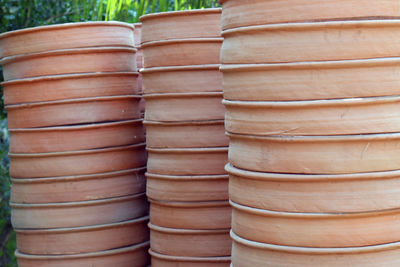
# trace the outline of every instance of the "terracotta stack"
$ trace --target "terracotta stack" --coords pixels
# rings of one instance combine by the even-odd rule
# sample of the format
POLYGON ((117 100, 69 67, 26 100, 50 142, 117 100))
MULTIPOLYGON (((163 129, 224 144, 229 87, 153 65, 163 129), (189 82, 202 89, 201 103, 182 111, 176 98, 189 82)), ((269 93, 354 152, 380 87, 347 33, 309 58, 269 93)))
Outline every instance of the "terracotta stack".
POLYGON ((222 15, 224 41, 221 52, 227 130, 230 138, 230 163, 226 168, 230 176, 230 200, 233 207, 232 230, 233 245, 232 267, 297 266, 400 266, 400 226, 398 222, 400 218, 400 130, 400 19, 396 19, 400 5, 398 1, 384 0, 375 1, 347 0, 318 1, 298 0, 266 1, 224 0, 222 15))
MULTIPOLYGON (((134 24, 133 24, 135 28, 134 32, 134 36, 135 48, 137 49, 136 56, 136 63, 138 71, 142 68, 143 68, 143 52, 141 46, 141 32, 142 24, 140 23, 136 23, 134 24)), ((139 71, 138 76, 138 89, 141 96, 143 92, 142 87, 142 75, 139 71)), ((142 97, 139 104, 140 106, 140 110, 142 118, 144 118, 145 106, 145 101, 142 97)))
POLYGON ((148 264, 148 207, 145 194, 145 174, 146 155, 142 121, 140 117, 137 73, 133 35, 134 28, 130 24, 93 22, 44 26, 0 34, 0 54, 4 77, 4 100, 8 115, 8 122, 11 135, 10 148, 10 172, 13 182, 11 196, 12 220, 17 236, 17 259, 20 267, 55 266, 63 267, 96 266, 142 267, 148 264))
POLYGON ((152 14, 141 17, 142 27, 142 43, 144 62, 144 68, 141 72, 143 76, 143 90, 146 103, 145 121, 148 153, 147 193, 150 203, 150 237, 152 261, 152 267, 185 266, 229 266, 230 262, 231 242, 229 236, 231 209, 228 202, 228 176, 223 168, 227 161, 228 139, 224 133, 224 107, 221 102, 222 98, 222 75, 219 71, 219 55, 222 42, 220 24, 221 9, 210 9, 152 14))

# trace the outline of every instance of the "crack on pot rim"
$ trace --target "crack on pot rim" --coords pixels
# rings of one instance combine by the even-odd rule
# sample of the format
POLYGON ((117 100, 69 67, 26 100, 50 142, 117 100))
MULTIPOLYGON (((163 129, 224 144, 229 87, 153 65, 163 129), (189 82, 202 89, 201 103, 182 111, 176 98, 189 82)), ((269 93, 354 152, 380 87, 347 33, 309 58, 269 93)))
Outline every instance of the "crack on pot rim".
POLYGON ((168 17, 172 16, 173 18, 179 16, 195 15, 214 14, 219 14, 223 11, 222 10, 221 8, 208 8, 204 9, 200 9, 184 10, 176 11, 162 12, 147 14, 140 17, 139 19, 143 26, 143 21, 145 21, 151 19, 155 19, 164 17, 168 17))
POLYGON ((151 198, 148 198, 148 201, 152 204, 154 204, 160 206, 170 207, 187 208, 193 208, 214 207, 226 207, 230 208, 231 207, 228 200, 205 201, 186 202, 184 201, 161 201, 155 200, 151 198))
POLYGON ((205 175, 167 175, 157 174, 146 172, 145 175, 147 178, 154 179, 166 180, 187 181, 194 181, 213 180, 224 180, 229 179, 229 178, 228 174, 205 175))
POLYGON ((224 153, 228 152, 228 147, 213 147, 207 148, 201 147, 203 148, 154 148, 146 147, 146 150, 153 153, 164 154, 168 153, 179 154, 196 154, 217 153, 224 153))
POLYGON ((148 74, 164 72, 170 72, 189 71, 200 71, 204 70, 208 71, 212 70, 213 71, 219 71, 220 65, 221 64, 203 64, 201 65, 192 65, 176 66, 156 67, 142 68, 139 72, 143 74, 148 74))
POLYGON ((215 263, 228 262, 232 261, 230 256, 212 257, 198 257, 178 256, 172 256, 168 255, 160 254, 149 249, 149 254, 153 257, 163 260, 169 261, 188 262, 198 262, 215 263))
POLYGON ((162 127, 175 126, 190 126, 188 127, 199 125, 203 125, 207 126, 212 125, 224 125, 225 120, 215 120, 189 121, 179 121, 175 122, 173 121, 167 122, 157 121, 147 120, 143 120, 143 124, 157 127, 158 126, 162 127))
POLYGON ((215 92, 200 92, 180 93, 159 93, 145 94, 144 93, 142 97, 145 99, 172 98, 172 99, 177 98, 185 98, 202 97, 217 97, 221 98, 223 97, 223 93, 222 91, 219 91, 215 92))
POLYGON ((224 229, 184 229, 176 228, 164 227, 152 224, 150 221, 147 225, 148 226, 150 230, 166 234, 170 234, 191 235, 196 235, 209 234, 213 235, 228 234, 230 230, 230 228, 224 229))
POLYGON ((205 43, 205 44, 214 43, 221 43, 221 45, 224 39, 225 38, 219 37, 214 37, 212 38, 209 37, 205 38, 188 38, 182 39, 184 38, 178 39, 174 39, 155 41, 151 41, 142 43, 142 48, 144 49, 148 47, 154 47, 166 45, 177 44, 185 44, 196 43, 200 44, 205 43))

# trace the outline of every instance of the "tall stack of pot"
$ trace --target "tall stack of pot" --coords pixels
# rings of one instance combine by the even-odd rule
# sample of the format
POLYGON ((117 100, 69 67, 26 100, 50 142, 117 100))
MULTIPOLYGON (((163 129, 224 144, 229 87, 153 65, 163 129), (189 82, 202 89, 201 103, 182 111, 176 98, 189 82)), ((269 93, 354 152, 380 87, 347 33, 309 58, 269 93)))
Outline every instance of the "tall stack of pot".
POLYGON ((222 39, 220 35, 220 9, 184 11, 153 14, 141 17, 142 27, 142 43, 144 67, 141 72, 143 76, 143 90, 146 103, 145 121, 148 153, 147 192, 150 203, 150 237, 152 261, 152 267, 164 266, 229 266, 230 260, 231 242, 229 236, 231 209, 228 202, 228 176, 223 168, 227 161, 228 139, 224 133, 224 107, 221 102, 222 98, 222 76, 219 72, 219 56, 222 39))
POLYGON ((146 266, 149 261, 147 254, 148 244, 147 214, 148 210, 145 194, 145 173, 146 155, 142 122, 140 117, 137 73, 133 35, 134 28, 130 24, 93 22, 44 26, 0 34, 0 55, 4 78, 4 100, 11 137, 10 146, 10 174, 12 178, 11 206, 12 210, 12 223, 17 235, 17 258, 20 267, 47 266, 146 266))
POLYGON ((400 93, 400 20, 396 19, 400 5, 397 1, 376 1, 346 0, 320 1, 298 0, 266 1, 223 0, 222 18, 224 39, 221 55, 226 113, 226 129, 230 137, 229 164, 226 168, 230 176, 230 200, 233 207, 232 230, 233 245, 232 262, 233 267, 282 266, 399 266, 400 228, 398 222, 400 215, 400 93))

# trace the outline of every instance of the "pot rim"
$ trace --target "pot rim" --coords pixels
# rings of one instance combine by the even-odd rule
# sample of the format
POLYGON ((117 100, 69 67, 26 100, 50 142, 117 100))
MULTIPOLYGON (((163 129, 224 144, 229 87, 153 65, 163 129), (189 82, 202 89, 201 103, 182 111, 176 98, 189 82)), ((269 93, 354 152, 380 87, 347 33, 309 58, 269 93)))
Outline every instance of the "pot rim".
POLYGON ((145 174, 147 178, 165 180, 184 181, 194 181, 199 180, 197 181, 210 180, 224 180, 229 179, 229 178, 228 174, 212 175, 179 175, 181 176, 173 175, 167 175, 155 174, 147 172, 145 174))
POLYGON ((159 93, 145 94, 144 93, 142 97, 145 99, 164 98, 184 98, 203 97, 221 97, 223 96, 223 92, 221 91, 219 92, 201 92, 181 93, 159 93))
POLYGON ((149 246, 150 242, 146 241, 141 243, 126 247, 101 251, 85 253, 77 254, 54 255, 37 255, 25 254, 16 250, 15 254, 17 258, 22 258, 30 260, 55 260, 70 259, 99 257, 112 255, 116 255, 129 252, 132 252, 149 246))
POLYGON ((206 125, 224 125, 224 120, 212 120, 192 121, 188 121, 168 122, 162 122, 158 121, 144 120, 143 123, 144 125, 159 126, 187 126, 206 125))
POLYGON ((95 54, 102 53, 107 53, 114 52, 112 53, 121 52, 125 52, 136 53, 137 49, 133 47, 116 46, 104 47, 96 47, 78 48, 74 48, 54 50, 42 52, 38 52, 22 54, 4 57, 5 58, 0 59, 0 64, 5 65, 11 62, 15 62, 28 59, 40 57, 56 56, 61 55, 71 55, 82 54, 97 53, 95 54))
POLYGON ((162 17, 172 16, 177 17, 175 16, 181 15, 185 16, 186 15, 200 14, 207 13, 205 14, 212 13, 210 14, 217 13, 221 13, 223 9, 219 8, 208 8, 204 9, 199 9, 187 10, 177 11, 161 12, 144 15, 139 18, 140 22, 151 19, 156 19, 162 17))
MULTIPOLYGON (((208 37, 206 38, 194 38, 176 39, 172 39, 156 41, 150 41, 142 43, 141 46, 143 48, 156 46, 160 46, 172 44, 189 43, 222 43, 224 39, 225 38, 219 37, 214 37, 212 38, 208 37)), ((2 63, 1 60, 0 63, 2 63)))
POLYGON ((150 222, 146 225, 148 225, 149 229, 158 232, 170 234, 190 235, 194 235, 215 234, 225 234, 229 233, 230 229, 231 228, 223 229, 207 229, 209 230, 201 229, 185 229, 171 228, 163 227, 156 225, 155 225, 150 222))
POLYGON ((89 231, 94 231, 112 228, 121 227, 138 224, 149 220, 149 216, 143 216, 145 217, 141 217, 120 222, 106 224, 77 227, 56 228, 46 229, 17 229, 19 228, 14 229, 16 233, 29 234, 50 234, 65 233, 69 233, 89 231))
POLYGON ((224 153, 228 152, 228 147, 222 147, 202 148, 151 148, 147 147, 146 150, 150 152, 162 154, 172 153, 177 154, 191 154, 196 153, 196 154, 217 153, 224 153))
POLYGON ((75 207, 92 206, 112 203, 121 202, 129 200, 139 199, 145 197, 146 197, 146 193, 144 192, 142 193, 141 193, 119 197, 115 197, 103 199, 92 200, 78 201, 70 202, 48 203, 38 203, 34 204, 20 203, 15 203, 10 201, 10 207, 15 208, 30 209, 53 208, 66 208, 75 207))
POLYGON ((121 170, 109 172, 105 172, 96 174, 76 175, 72 176, 60 176, 56 177, 36 178, 15 178, 11 177, 12 183, 48 183, 71 182, 81 181, 83 180, 100 179, 116 177, 123 175, 144 172, 146 171, 146 167, 141 167, 139 168, 121 170))
POLYGON ((148 250, 149 254, 153 257, 169 261, 184 261, 203 262, 218 262, 216 263, 223 262, 228 262, 232 261, 230 256, 212 257, 198 257, 178 256, 173 256, 161 254, 157 253, 150 249, 148 250))
POLYGON ((204 64, 200 65, 194 65, 174 66, 158 67, 142 68, 139 72, 143 74, 152 73, 165 72, 184 71, 192 71, 211 70, 219 70, 220 66, 220 64, 204 64))
POLYGON ((224 207, 222 206, 228 207, 230 206, 228 200, 207 201, 190 201, 192 202, 184 201, 160 201, 150 198, 148 198, 148 200, 151 204, 155 204, 161 206, 173 207, 190 208, 212 207, 224 207))
POLYGON ((138 148, 145 147, 146 143, 144 142, 142 143, 119 146, 110 147, 97 149, 81 150, 70 151, 56 152, 34 153, 8 153, 9 157, 20 158, 44 157, 59 156, 66 156, 75 155, 90 154, 101 153, 105 152, 118 151, 125 150, 133 148, 138 148))

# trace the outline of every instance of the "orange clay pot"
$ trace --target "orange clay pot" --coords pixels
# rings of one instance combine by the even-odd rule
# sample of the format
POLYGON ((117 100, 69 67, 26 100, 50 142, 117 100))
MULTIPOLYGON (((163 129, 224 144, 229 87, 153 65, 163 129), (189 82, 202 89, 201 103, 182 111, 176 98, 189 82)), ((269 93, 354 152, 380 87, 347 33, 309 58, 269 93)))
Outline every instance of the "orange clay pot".
POLYGON ((142 44, 143 54, 143 66, 146 68, 152 67, 173 66, 191 65, 214 64, 220 64, 220 60, 219 56, 223 38, 194 38, 190 39, 181 39, 157 41, 145 43, 142 44))
POLYGON ((154 41, 173 39, 202 38, 220 37, 221 29, 221 8, 210 8, 208 9, 204 9, 179 11, 156 13, 143 16, 140 19, 143 28, 142 37, 142 43, 154 41))
POLYGON ((194 267, 228 267, 231 261, 231 257, 186 257, 172 256, 160 254, 155 252, 150 249, 149 251, 151 258, 152 267, 183 267, 187 266, 194 267))
POLYGON ((30 77, 34 77, 48 75, 95 72, 134 72, 137 70, 135 57, 136 49, 125 47, 101 47, 97 48, 79 48, 58 50, 7 57, 0 61, 0 64, 3 65, 3 75, 5 81, 30 77))
POLYGON ((147 168, 150 173, 168 175, 211 175, 226 174, 224 166, 228 161, 228 147, 218 147, 216 148, 175 148, 161 149, 147 148, 148 156, 147 168))
POLYGON ((89 266, 104 267, 114 266, 123 267, 139 267, 146 266, 151 262, 148 255, 149 241, 135 245, 111 250, 71 255, 32 255, 24 254, 16 250, 16 255, 19 267, 55 267, 53 266, 62 267, 85 267, 89 266))
POLYGON ((17 248, 19 252, 28 254, 41 255, 70 254, 75 254, 100 251, 124 247, 148 241, 149 237, 149 231, 147 227, 148 217, 140 217, 142 218, 132 220, 108 224, 100 225, 71 228, 49 229, 39 230, 22 230, 16 229, 17 243, 17 248))
POLYGON ((56 203, 30 204, 20 204, 11 202, 10 205, 12 209, 11 216, 13 227, 17 229, 32 229, 63 228, 107 224, 129 220, 147 215, 148 210, 145 192, 139 194, 105 199, 76 202, 56 203))
POLYGON ((384 58, 382 59, 350 60, 336 61, 310 62, 283 63, 271 64, 223 65, 220 70, 223 72, 224 84, 224 98, 228 100, 271 101, 280 101, 326 99, 399 95, 400 93, 400 82, 397 75, 400 71, 400 58, 384 58))
POLYGON ((140 47, 141 43, 142 27, 142 23, 135 23, 133 24, 134 28, 134 46, 136 47, 140 47))
POLYGON ((232 244, 229 234, 230 229, 214 230, 202 230, 180 229, 162 227, 149 223, 150 233, 150 242, 152 251, 165 255, 189 257, 207 257, 230 256, 232 244))
POLYGON ((161 201, 203 201, 228 200, 228 176, 226 175, 189 176, 181 176, 161 175, 146 173, 147 181, 147 197, 161 201))
POLYGON ((317 136, 313 137, 299 136, 295 137, 275 136, 264 137, 229 134, 230 138, 229 158, 232 165, 239 168, 254 171, 269 172, 323 174, 330 174, 372 172, 394 170, 400 169, 400 160, 398 156, 400 145, 400 134, 395 133, 393 134, 351 135, 339 136, 317 136))
POLYGON ((384 57, 393 57, 400 56, 400 37, 400 20, 366 20, 362 21, 344 21, 301 23, 291 23, 245 27, 223 31, 224 42, 221 51, 221 63, 226 64, 272 63, 289 62, 314 61, 362 59, 384 57))
POLYGON ((400 97, 396 96, 392 97, 388 96, 386 97, 360 98, 329 100, 295 101, 269 102, 265 101, 232 101, 224 100, 223 102, 226 108, 225 120, 226 130, 233 133, 256 135, 334 135, 381 133, 400 132, 400 112, 399 108, 400 101, 400 97))
POLYGON ((146 100, 146 108, 145 119, 148 120, 169 122, 167 121, 183 121, 206 120, 220 120, 224 118, 225 108, 221 103, 223 95, 222 92, 200 92, 198 93, 174 93, 156 94, 144 95, 144 99, 146 100))
POLYGON ((11 136, 10 143, 10 152, 15 153, 33 153, 56 152, 90 149, 126 145, 136 143, 141 143, 145 141, 144 132, 144 128, 142 124, 142 120, 130 120, 125 121, 69 126, 38 128, 10 129, 11 136))
POLYGON ((308 213, 272 211, 248 207, 230 201, 233 209, 232 218, 232 230, 238 235, 246 239, 258 242, 280 245, 306 247, 324 247, 328 248, 341 247, 357 247, 375 245, 397 242, 400 240, 400 226, 398 222, 400 218, 400 209, 381 211, 350 213, 308 213))
POLYGON ((225 133, 224 120, 216 120, 214 121, 204 121, 182 122, 168 122, 146 121, 144 123, 146 127, 146 137, 147 147, 152 148, 178 148, 201 147, 219 147, 228 146, 229 140, 225 133))
POLYGON ((14 55, 39 52, 73 48, 93 47, 104 46, 123 46, 132 47, 134 43, 133 33, 134 27, 130 24, 118 22, 86 22, 82 23, 68 23, 55 25, 30 28, 0 34, 0 58, 14 55))
POLYGON ((109 198, 141 193, 146 191, 146 180, 144 174, 146 168, 141 168, 111 172, 85 175, 44 178, 18 179, 11 178, 13 184, 11 191, 11 201, 15 203, 48 203, 71 202, 109 198))
POLYGON ((9 128, 25 128, 81 124, 85 123, 102 122, 121 120, 140 119, 139 103, 141 96, 126 95, 124 96, 113 96, 75 99, 33 103, 10 105, 5 107, 8 113, 8 124, 9 128))
POLYGON ((144 78, 143 82, 144 94, 165 93, 178 93, 201 92, 222 92, 222 74, 219 70, 219 65, 199 65, 195 66, 186 66, 164 67, 147 68, 140 71, 144 78))
POLYGON ((400 242, 389 244, 363 247, 343 248, 310 248, 281 246, 249 241, 242 238, 233 233, 230 234, 233 240, 232 257, 232 266, 237 267, 263 267, 268 266, 281 267, 296 266, 319 267, 335 267, 339 266, 370 267, 385 267, 396 266, 400 264, 399 254, 400 248, 400 242))
POLYGON ((139 73, 133 72, 120 72, 106 73, 102 73, 94 73, 74 74, 47 76, 32 78, 28 78, 10 81, 2 83, 4 94, 4 101, 6 105, 13 104, 27 103, 58 100, 79 98, 137 94, 139 93, 137 78, 139 73))
POLYGON ((394 209, 399 207, 400 199, 400 192, 396 189, 400 187, 400 171, 363 173, 355 174, 323 175, 315 175, 287 174, 252 172, 239 169, 227 164, 226 169, 230 176, 229 183, 229 190, 231 200, 239 204, 252 207, 277 211, 298 212, 334 212, 338 213, 349 212, 365 212, 369 211, 394 209))
POLYGON ((383 0, 373 1, 370 5, 366 6, 364 0, 331 0, 327 1, 309 0, 285 0, 273 1, 255 0, 250 3, 245 0, 219 0, 223 7, 222 18, 222 28, 226 29, 254 25, 300 21, 331 20, 371 19, 371 17, 390 18, 399 16, 400 4, 394 0, 383 0))
POLYGON ((229 205, 228 201, 213 201, 189 202, 157 201, 149 198, 150 204, 150 222, 154 225, 170 228, 206 230, 215 229, 228 229, 231 225, 231 208, 229 205))
POLYGON ((11 177, 18 178, 52 177, 59 176, 69 176, 100 173, 141 167, 146 165, 146 158, 145 143, 139 144, 99 149, 84 150, 60 152, 38 153, 26 153, 22 154, 10 153, 10 173, 11 177))

